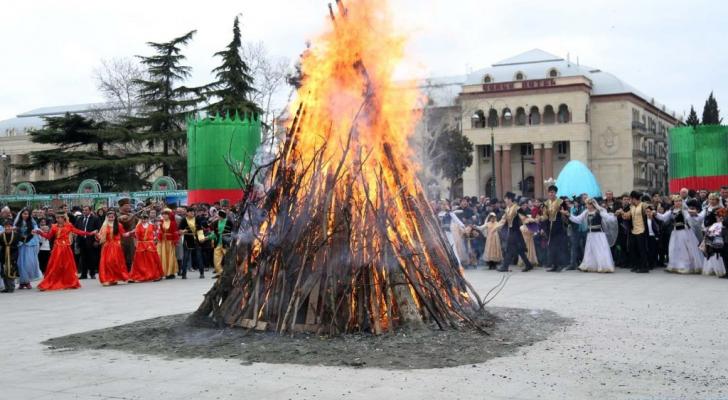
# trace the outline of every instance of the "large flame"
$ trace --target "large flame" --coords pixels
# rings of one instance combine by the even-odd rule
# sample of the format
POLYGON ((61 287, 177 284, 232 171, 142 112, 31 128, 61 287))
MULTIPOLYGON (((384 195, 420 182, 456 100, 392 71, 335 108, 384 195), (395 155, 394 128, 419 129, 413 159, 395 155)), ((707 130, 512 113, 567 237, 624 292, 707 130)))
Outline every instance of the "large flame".
POLYGON ((466 315, 473 307, 464 278, 417 180, 408 140, 418 121, 419 94, 409 86, 394 82, 393 73, 404 55, 405 37, 397 32, 385 0, 353 0, 345 7, 339 0, 330 14, 330 29, 315 40, 302 58, 303 78, 296 105, 291 110, 292 120, 280 157, 273 165, 266 219, 248 257, 243 263, 242 314, 274 323, 278 331, 292 330, 304 304, 308 300, 307 322, 334 332, 364 330, 381 333, 401 323, 434 320, 442 327, 466 320, 466 315))

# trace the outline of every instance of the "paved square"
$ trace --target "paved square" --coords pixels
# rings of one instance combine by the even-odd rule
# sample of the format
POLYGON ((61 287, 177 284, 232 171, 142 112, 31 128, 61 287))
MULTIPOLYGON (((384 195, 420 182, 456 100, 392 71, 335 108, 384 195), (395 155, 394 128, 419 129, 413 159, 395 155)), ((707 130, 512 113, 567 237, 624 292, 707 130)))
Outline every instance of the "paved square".
MULTIPOLYGON (((265 364, 241 365, 235 361, 199 359, 168 359, 110 351, 51 352, 41 342, 50 338, 159 316, 193 311, 213 281, 192 279, 103 288, 96 281, 85 281, 81 290, 60 292, 18 291, 0 296, 1 323, 0 328, 0 399, 388 399, 728 399, 728 281, 712 277, 671 275, 660 271, 641 276, 620 270, 614 274, 567 272, 552 275, 539 269, 531 273, 514 272, 506 288, 492 304, 499 306, 550 309, 576 321, 547 340, 483 364, 444 369, 399 371, 265 364)), ((498 273, 480 270, 467 272, 467 277, 483 294, 498 281, 498 273)))

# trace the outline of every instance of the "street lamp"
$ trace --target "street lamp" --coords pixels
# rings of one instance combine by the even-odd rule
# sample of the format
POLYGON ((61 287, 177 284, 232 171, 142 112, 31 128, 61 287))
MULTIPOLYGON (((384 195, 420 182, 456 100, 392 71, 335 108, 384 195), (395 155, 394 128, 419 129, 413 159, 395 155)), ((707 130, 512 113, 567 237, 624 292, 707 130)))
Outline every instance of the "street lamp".
MULTIPOLYGON (((494 107, 495 103, 501 102, 505 106, 504 109, 503 117, 505 121, 510 121, 512 117, 512 113, 509 106, 504 102, 500 100, 497 100, 493 102, 487 102, 489 107, 487 116, 485 118, 486 123, 490 126, 491 140, 491 197, 494 198, 496 197, 496 184, 495 151, 494 130, 494 126, 490 123, 489 119, 492 111, 497 111, 494 107)), ((476 112, 473 116, 473 118, 478 118, 480 117, 476 112)))

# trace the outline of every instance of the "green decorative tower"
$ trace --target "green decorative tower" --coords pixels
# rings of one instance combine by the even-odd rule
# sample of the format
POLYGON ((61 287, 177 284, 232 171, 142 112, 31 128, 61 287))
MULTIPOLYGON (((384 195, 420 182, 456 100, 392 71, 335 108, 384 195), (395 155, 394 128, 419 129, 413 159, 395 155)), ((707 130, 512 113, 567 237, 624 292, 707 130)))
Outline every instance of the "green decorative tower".
POLYGON ((258 117, 253 115, 246 115, 241 119, 237 113, 232 117, 228 116, 223 117, 219 116, 202 118, 190 118, 187 122, 188 156, 188 202, 191 204, 204 202, 213 203, 222 199, 226 199, 236 202, 242 198, 242 190, 235 176, 231 171, 224 159, 229 156, 236 162, 243 164, 245 172, 249 171, 254 157, 261 141, 261 123, 258 117))
POLYGON ((712 125, 700 125, 696 127, 688 126, 672 128, 669 134, 669 146, 670 192, 676 193, 683 187, 694 189, 704 189, 716 191, 723 185, 728 185, 728 126, 712 125))

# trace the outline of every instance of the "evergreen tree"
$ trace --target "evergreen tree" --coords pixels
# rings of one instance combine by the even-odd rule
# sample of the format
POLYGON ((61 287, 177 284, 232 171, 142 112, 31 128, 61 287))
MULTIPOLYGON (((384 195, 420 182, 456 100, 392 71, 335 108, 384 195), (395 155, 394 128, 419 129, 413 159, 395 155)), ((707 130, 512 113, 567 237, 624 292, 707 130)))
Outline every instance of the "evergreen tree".
POLYGON ((252 93, 256 90, 253 86, 253 78, 249 67, 241 55, 242 44, 238 18, 236 15, 233 26, 233 39, 227 46, 225 50, 217 52, 213 55, 222 59, 222 64, 212 70, 216 77, 216 81, 206 86, 207 96, 218 100, 205 108, 211 115, 217 113, 222 115, 229 113, 230 115, 248 113, 260 114, 262 110, 250 99, 252 93))
POLYGON ((457 129, 449 129, 437 135, 435 145, 438 148, 439 156, 433 159, 432 171, 449 180, 451 189, 450 197, 453 198, 453 189, 455 181, 461 177, 463 173, 473 162, 473 143, 457 129))
POLYGON ((75 192, 84 179, 97 179, 104 190, 114 191, 138 190, 145 184, 147 177, 143 171, 147 156, 143 154, 119 151, 125 144, 131 142, 131 136, 127 131, 115 128, 104 122, 98 122, 77 114, 67 114, 62 117, 47 117, 44 127, 30 132, 31 141, 35 143, 53 145, 53 149, 29 152, 30 163, 22 165, 13 165, 16 169, 28 171, 47 171, 51 168, 73 173, 59 179, 34 181, 34 185, 39 192, 44 193, 75 192))
POLYGON ((190 88, 177 85, 190 76, 191 67, 183 64, 186 57, 181 54, 182 47, 188 44, 197 31, 193 30, 181 36, 164 43, 147 42, 156 54, 149 56, 138 56, 147 70, 148 78, 135 80, 139 85, 140 100, 142 105, 139 115, 127 118, 127 128, 135 130, 134 141, 140 144, 146 144, 148 150, 145 162, 153 164, 155 168, 161 168, 164 175, 171 176, 184 185, 186 181, 186 154, 183 147, 186 141, 185 119, 188 114, 195 111, 196 105, 202 101, 199 88, 190 88))
POLYGON ((716 100, 713 95, 713 92, 711 92, 708 99, 706 100, 703 111, 702 124, 705 125, 719 125, 723 119, 720 118, 718 105, 716 100))
POLYGON ((691 106, 691 107, 689 115, 686 121, 686 125, 690 126, 695 127, 700 124, 700 122, 697 116, 697 114, 692 105, 691 106))

